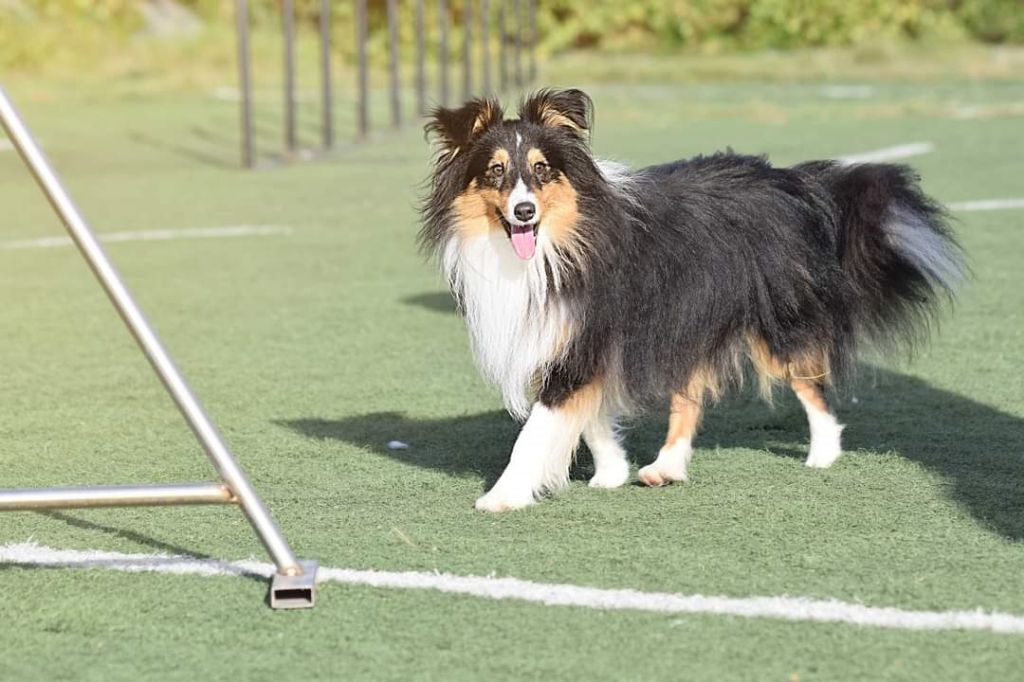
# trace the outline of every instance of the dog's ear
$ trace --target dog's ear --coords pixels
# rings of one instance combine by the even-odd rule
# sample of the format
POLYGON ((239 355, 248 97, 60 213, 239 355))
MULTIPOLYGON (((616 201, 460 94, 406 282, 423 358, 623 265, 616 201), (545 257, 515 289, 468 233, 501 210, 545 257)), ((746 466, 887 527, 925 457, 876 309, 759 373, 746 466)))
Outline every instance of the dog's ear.
POLYGON ((593 103, 590 97, 582 91, 577 89, 560 90, 544 89, 535 93, 522 102, 519 111, 520 118, 525 121, 548 127, 562 128, 581 138, 585 138, 592 125, 593 103))
POLYGON ((438 145, 441 158, 453 158, 460 152, 469 147, 476 138, 493 126, 503 121, 504 113, 498 101, 492 98, 477 98, 469 100, 459 109, 438 108, 433 111, 429 121, 425 127, 426 135, 434 137, 438 145))

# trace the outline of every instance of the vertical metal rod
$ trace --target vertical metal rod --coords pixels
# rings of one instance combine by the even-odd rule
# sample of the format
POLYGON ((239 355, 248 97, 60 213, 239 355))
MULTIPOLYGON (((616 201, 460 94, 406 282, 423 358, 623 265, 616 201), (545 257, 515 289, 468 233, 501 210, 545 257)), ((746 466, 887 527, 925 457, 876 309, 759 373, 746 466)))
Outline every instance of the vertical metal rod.
POLYGON ((389 77, 391 120, 393 128, 399 128, 401 124, 400 84, 398 60, 398 11, 397 0, 387 0, 386 8, 387 14, 389 53, 389 77))
POLYGON ((252 168, 255 163, 255 153, 253 140, 251 67, 250 62, 249 27, 248 0, 235 0, 237 55, 239 75, 240 113, 240 124, 242 163, 245 168, 252 168))
POLYGON ((528 28, 529 32, 528 55, 529 63, 528 78, 528 82, 532 83, 537 79, 537 57, 538 37, 539 39, 537 24, 537 0, 528 0, 528 28))
POLYGON ((507 52, 508 33, 507 30, 507 0, 502 0, 499 12, 498 22, 499 44, 499 87, 502 92, 506 92, 509 84, 509 74, 507 52))
POLYGON ((463 100, 467 101, 472 97, 473 93, 472 55, 473 49, 473 0, 464 0, 463 7, 463 48, 462 52, 463 60, 463 100))
POLYGON ((415 21, 415 38, 416 50, 415 79, 417 110, 418 116, 424 116, 426 112, 426 85, 425 64, 426 60, 425 35, 425 13, 424 0, 416 0, 415 21))
POLYGON ((523 31, 523 25, 522 4, 521 0, 514 0, 515 27, 514 32, 514 82, 517 88, 521 88, 523 84, 522 55, 523 31))
POLYGON ((187 384, 134 300, 108 257, 32 137, 4 90, 0 86, 0 123, 16 148, 125 323, 179 409, 222 479, 236 496, 250 523, 282 574, 299 575, 304 571, 264 504, 187 384))
POLYGON ((438 57, 440 76, 440 97, 442 106, 448 106, 450 99, 449 71, 448 66, 448 30, 449 26, 448 5, 447 0, 439 0, 438 4, 440 37, 439 38, 438 57))
POLYGON ((357 117, 359 138, 366 138, 369 132, 368 75, 367 52, 368 23, 367 12, 367 0, 356 0, 356 34, 358 74, 357 117))
POLYGON ((321 76, 322 134, 322 144, 325 149, 331 149, 334 144, 333 115, 333 97, 331 69, 331 0, 321 0, 319 16, 321 61, 321 76))
POLYGON ((480 23, 480 35, 482 51, 482 61, 481 65, 482 75, 482 88, 484 96, 492 94, 490 49, 491 17, 490 4, 490 0, 482 0, 480 23))
POLYGON ((285 142, 286 152, 290 155, 294 153, 296 148, 295 90, 294 19, 294 0, 282 0, 282 17, 284 64, 284 108, 285 142))

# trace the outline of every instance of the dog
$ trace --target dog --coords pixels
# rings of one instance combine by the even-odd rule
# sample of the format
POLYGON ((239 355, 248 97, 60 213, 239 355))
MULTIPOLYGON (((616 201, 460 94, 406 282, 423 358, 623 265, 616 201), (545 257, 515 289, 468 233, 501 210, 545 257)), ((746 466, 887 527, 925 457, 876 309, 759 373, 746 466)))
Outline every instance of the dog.
POLYGON ((967 268, 944 208, 921 191, 916 174, 904 165, 811 161, 787 168, 773 167, 765 158, 726 152, 637 169, 593 159, 588 145, 594 106, 584 91, 545 89, 522 100, 517 119, 507 119, 497 99, 473 99, 460 108, 434 110, 425 129, 437 148, 421 214, 420 247, 436 256, 467 328, 480 372, 500 390, 508 412, 524 423, 501 478, 474 505, 491 512, 522 508, 567 484, 570 467, 581 436, 595 460, 591 487, 616 488, 629 480, 629 464, 617 432, 618 422, 652 409, 670 408, 667 437, 655 460, 639 469, 639 480, 650 487, 685 480, 702 409, 753 371, 768 398, 773 385, 787 382, 805 409, 811 434, 807 467, 828 468, 840 455, 842 430, 825 392, 849 377, 859 350, 867 346, 911 346, 924 336, 941 300, 952 297, 967 268))

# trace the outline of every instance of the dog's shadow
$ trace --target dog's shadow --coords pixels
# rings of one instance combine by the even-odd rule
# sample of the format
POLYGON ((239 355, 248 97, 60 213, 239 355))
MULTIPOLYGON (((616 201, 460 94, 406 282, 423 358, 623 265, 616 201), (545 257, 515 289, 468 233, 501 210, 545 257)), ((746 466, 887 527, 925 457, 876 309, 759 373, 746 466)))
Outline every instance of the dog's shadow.
MULTIPOLYGON (((982 523, 1011 540, 1024 540, 1024 420, 931 385, 921 379, 882 369, 865 368, 859 382, 843 397, 839 407, 840 418, 849 424, 844 440, 845 449, 897 453, 943 475, 950 482, 950 494, 982 523)), ((494 482, 504 467, 519 427, 502 410, 438 419, 412 419, 396 412, 380 412, 336 420, 300 419, 281 423, 310 438, 335 439, 380 453, 411 465, 482 479, 486 488, 494 482), (411 444, 408 449, 391 449, 391 440, 411 444)), ((798 403, 786 397, 771 411, 754 398, 743 398, 710 410, 697 442, 698 449, 718 446, 766 449, 779 456, 806 457, 807 425, 798 403)), ((663 420, 637 423, 627 432, 627 449, 644 463, 658 450, 663 434, 663 420)), ((590 476, 590 458, 584 455, 573 470, 574 479, 590 476)))

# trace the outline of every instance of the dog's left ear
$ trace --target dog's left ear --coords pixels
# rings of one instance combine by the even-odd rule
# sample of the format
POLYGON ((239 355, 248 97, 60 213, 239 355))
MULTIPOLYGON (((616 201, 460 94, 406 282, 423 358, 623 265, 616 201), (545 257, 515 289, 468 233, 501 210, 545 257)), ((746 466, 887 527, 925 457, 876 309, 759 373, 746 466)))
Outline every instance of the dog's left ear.
POLYGON ((583 139, 592 126, 593 110, 593 102, 587 94, 577 89, 560 90, 544 89, 533 94, 521 104, 519 113, 522 120, 544 126, 564 129, 583 139))
POLYGON ((493 126, 503 121, 504 113, 498 101, 492 98, 478 98, 467 101, 460 109, 437 108, 432 112, 430 121, 424 127, 428 136, 433 135, 439 146, 441 158, 453 158, 460 152, 468 148, 477 137, 493 126))

